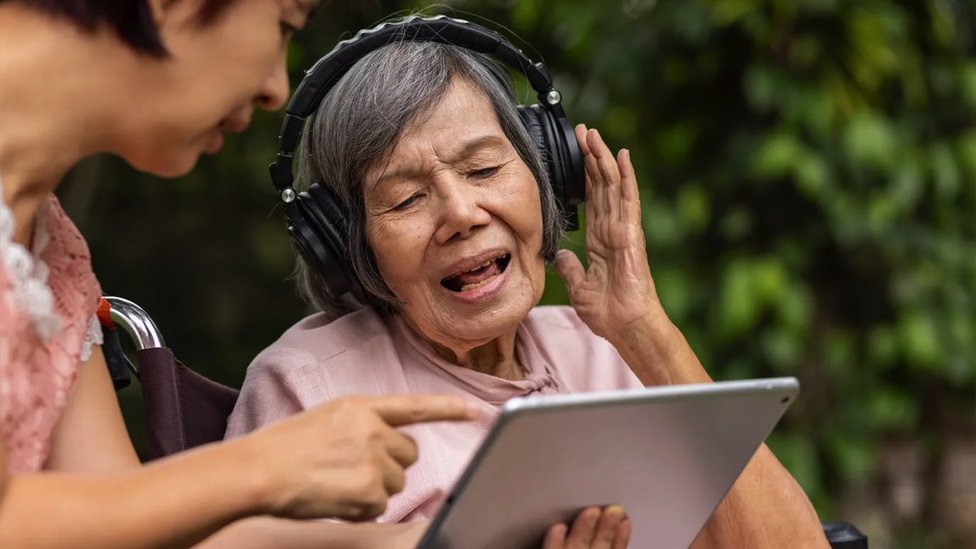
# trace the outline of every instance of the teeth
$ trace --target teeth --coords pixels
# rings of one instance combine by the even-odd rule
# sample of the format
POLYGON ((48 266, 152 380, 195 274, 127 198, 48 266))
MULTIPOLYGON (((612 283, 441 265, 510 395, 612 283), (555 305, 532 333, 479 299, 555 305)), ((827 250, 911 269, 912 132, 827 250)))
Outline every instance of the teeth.
POLYGON ((496 277, 490 277, 486 279, 476 283, 468 284, 462 286, 461 289, 462 292, 477 288, 484 285, 496 277))
POLYGON ((468 272, 473 272, 484 268, 490 265, 494 260, 487 260, 482 264, 475 267, 469 270, 468 272))

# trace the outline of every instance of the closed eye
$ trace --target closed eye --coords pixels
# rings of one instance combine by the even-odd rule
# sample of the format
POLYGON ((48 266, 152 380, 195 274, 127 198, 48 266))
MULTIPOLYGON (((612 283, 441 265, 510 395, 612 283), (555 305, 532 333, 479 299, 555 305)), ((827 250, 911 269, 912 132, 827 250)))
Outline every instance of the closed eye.
POLYGON ((417 202, 421 196, 420 194, 414 194, 409 197, 405 200, 395 206, 392 210, 401 211, 405 210, 417 202))
POLYGON ((474 178, 483 179, 488 178, 496 174, 500 170, 500 166, 496 166, 492 167, 484 168, 469 172, 469 176, 474 178))

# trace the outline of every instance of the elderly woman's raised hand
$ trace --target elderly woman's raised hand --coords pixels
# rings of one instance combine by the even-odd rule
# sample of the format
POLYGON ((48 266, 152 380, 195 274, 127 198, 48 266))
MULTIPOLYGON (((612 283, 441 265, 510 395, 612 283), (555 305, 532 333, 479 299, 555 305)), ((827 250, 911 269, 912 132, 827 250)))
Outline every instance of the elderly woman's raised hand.
POLYGON ((388 498, 402 490, 405 484, 405 469, 417 460, 418 450, 413 440, 397 430, 398 426, 422 422, 468 420, 477 417, 477 411, 459 397, 423 395, 402 395, 381 397, 354 397, 338 399, 264 428, 235 442, 241 444, 254 462, 253 474, 259 476, 259 495, 262 512, 285 518, 309 518, 332 517, 355 521, 375 518, 385 510, 388 498))
POLYGON ((621 506, 613 505, 602 509, 594 507, 585 509, 579 513, 570 528, 563 524, 558 524, 551 527, 547 533, 543 543, 542 549, 624 549, 628 545, 632 529, 632 525, 621 506))
POLYGON ((559 250, 554 265, 566 284, 570 300, 577 313, 595 334, 607 338, 620 333, 647 316, 662 312, 648 264, 643 232, 637 182, 628 150, 622 149, 615 158, 597 131, 578 124, 576 135, 584 156, 586 176, 586 250, 589 266, 585 269, 575 254, 567 250, 559 250))

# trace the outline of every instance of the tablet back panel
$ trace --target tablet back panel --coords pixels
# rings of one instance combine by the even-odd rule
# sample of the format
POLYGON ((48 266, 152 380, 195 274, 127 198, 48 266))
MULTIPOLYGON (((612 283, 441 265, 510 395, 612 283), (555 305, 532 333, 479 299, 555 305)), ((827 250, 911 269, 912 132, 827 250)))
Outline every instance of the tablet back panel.
POLYGON ((505 405, 498 420, 433 521, 419 547, 426 549, 539 548, 548 525, 570 521, 582 507, 623 504, 634 525, 630 547, 686 548, 798 392, 795 378, 769 379, 514 399, 505 405))

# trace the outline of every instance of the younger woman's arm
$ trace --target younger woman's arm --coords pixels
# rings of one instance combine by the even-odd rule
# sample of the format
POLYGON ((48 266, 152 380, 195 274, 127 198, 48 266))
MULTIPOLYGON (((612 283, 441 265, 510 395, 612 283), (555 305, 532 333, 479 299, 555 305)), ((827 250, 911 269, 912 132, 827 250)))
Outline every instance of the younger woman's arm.
POLYGON ((123 429, 121 416, 100 348, 95 348, 89 361, 82 365, 60 425, 55 431, 47 467, 57 469, 35 474, 7 476, 0 511, 0 547, 186 547, 200 541, 232 522, 255 514, 294 518, 336 517, 351 520, 368 520, 382 513, 389 496, 403 489, 405 468, 417 459, 416 445, 394 427, 416 422, 472 419, 476 414, 461 398, 418 395, 342 398, 234 440, 208 445, 140 466, 123 429))

